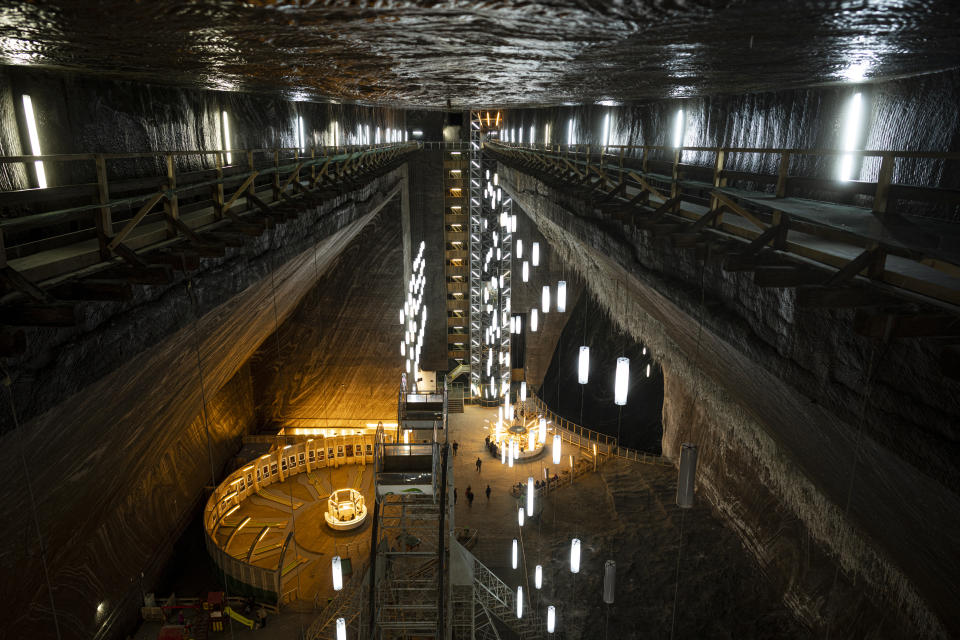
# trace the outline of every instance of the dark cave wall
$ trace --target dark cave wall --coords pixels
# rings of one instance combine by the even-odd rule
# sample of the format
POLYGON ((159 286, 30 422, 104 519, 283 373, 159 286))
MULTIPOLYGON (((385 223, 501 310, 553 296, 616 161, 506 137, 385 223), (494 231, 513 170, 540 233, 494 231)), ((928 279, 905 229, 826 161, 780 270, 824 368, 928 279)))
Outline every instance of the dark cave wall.
MULTIPOLYGON (((192 89, 9 66, 0 68, 0 155, 30 154, 30 147, 23 114, 22 94, 30 94, 38 123, 41 148, 44 154, 111 153, 156 151, 215 150, 225 148, 220 133, 220 112, 228 111, 232 149, 267 149, 296 146, 296 116, 303 116, 306 146, 333 145, 331 122, 339 123, 338 145, 357 144, 357 125, 369 125, 372 143, 377 128, 405 129, 405 113, 399 109, 328 103, 297 102, 270 95, 192 89)), ((45 167, 49 186, 96 181, 93 162, 47 163, 45 167)), ((36 187, 32 168, 13 164, 0 166, 0 190, 36 187)), ((108 164, 111 177, 134 176, 160 167, 152 160, 125 160, 108 164)), ((185 157, 178 160, 179 171, 214 167, 214 155, 185 157)), ((246 162, 235 154, 233 163, 246 162)))
POLYGON ((395 317, 405 298, 399 200, 395 200, 382 211, 343 252, 334 267, 320 279, 287 320, 264 342, 251 359, 257 399, 256 403, 261 424, 280 426, 310 426, 310 419, 334 420, 338 419, 395 422, 397 407, 396 393, 403 364, 398 345, 403 340, 403 329, 395 317))
POLYGON ((117 637, 136 621, 141 586, 137 578, 143 572, 143 589, 151 592, 156 572, 169 558, 171 544, 209 483, 219 478, 224 463, 235 454, 241 435, 252 427, 254 420, 252 381, 246 363, 260 344, 289 316, 318 279, 390 198, 399 199, 402 173, 398 169, 353 192, 305 207, 298 218, 280 225, 223 258, 205 260, 199 272, 166 287, 141 287, 129 303, 86 303, 80 326, 28 335, 28 351, 20 360, 7 362, 20 427, 5 422, 0 441, 0 461, 12 474, 0 497, 0 509, 10 516, 0 523, 0 536, 23 542, 0 551, 0 566, 17 581, 6 581, 2 595, 15 614, 4 629, 13 637, 49 637, 53 628, 33 509, 34 503, 63 638, 117 637), (94 612, 102 601, 105 613, 98 619, 94 612), (209 425, 211 446, 208 454, 205 424, 209 425))
MULTIPOLYGON (((868 132, 859 141, 861 149, 885 149, 925 151, 957 151, 960 147, 960 120, 956 115, 956 105, 960 100, 960 69, 904 79, 859 85, 828 86, 773 92, 711 96, 615 106, 587 105, 509 111, 505 113, 505 127, 524 130, 524 143, 528 143, 530 127, 534 125, 537 144, 544 144, 544 125, 551 123, 551 145, 567 145, 568 120, 573 118, 577 145, 602 146, 604 117, 609 113, 613 123, 609 144, 673 146, 674 119, 678 109, 684 109, 686 125, 683 146, 702 146, 834 149, 842 147, 842 128, 849 97, 858 90, 865 98, 864 125, 868 132)), ((960 185, 960 160, 902 159, 896 163, 893 182, 957 189, 960 185)), ((837 170, 837 156, 795 156, 791 162, 791 175, 833 179, 837 170)), ((731 154, 725 164, 727 169, 776 174, 779 162, 777 155, 731 154)), ((682 163, 713 167, 713 153, 692 151, 683 153, 682 163)), ((880 159, 867 158, 862 163, 859 180, 876 180, 880 159)), ((909 211, 960 221, 960 211, 955 207, 909 211)), ((671 161, 671 151, 654 152, 653 158, 671 161)), ((824 194, 813 191, 802 195, 813 197, 824 194)))
POLYGON ((663 430, 661 419, 664 392, 662 373, 648 348, 644 355, 644 346, 619 328, 599 302, 588 295, 581 296, 574 307, 568 309, 569 319, 561 334, 541 388, 542 397, 550 408, 568 420, 596 431, 618 437, 619 445, 660 455, 663 430), (626 405, 621 408, 614 403, 614 387, 617 358, 622 356, 630 358, 630 375, 626 405), (581 385, 578 381, 579 348, 584 344, 590 347, 589 375, 587 384, 581 385), (649 363, 651 371, 650 378, 646 377, 645 370, 649 363))
POLYGON ((846 628, 850 618, 868 619, 877 608, 886 612, 885 629, 909 628, 912 636, 946 637, 960 628, 953 606, 957 571, 958 511, 955 426, 960 415, 956 382, 941 378, 937 367, 938 345, 929 340, 894 341, 884 349, 852 332, 850 312, 798 309, 791 290, 757 289, 743 273, 723 272, 716 260, 700 263, 691 251, 675 250, 636 230, 629 233, 595 225, 581 205, 531 177, 501 167, 501 181, 563 259, 576 268, 593 295, 624 330, 649 345, 664 370, 663 452, 676 460, 680 443, 690 436, 712 451, 701 459, 703 494, 730 522, 760 562, 783 563, 782 575, 812 576, 783 582, 785 600, 813 629, 846 628), (823 554, 780 555, 778 539, 767 536, 775 502, 784 522, 805 532, 788 540, 822 544, 823 554), (858 587, 833 589, 814 576, 836 574, 858 587), (684 416, 681 409, 693 400, 706 417, 684 416), (815 561, 824 563, 816 568, 801 566, 815 561))

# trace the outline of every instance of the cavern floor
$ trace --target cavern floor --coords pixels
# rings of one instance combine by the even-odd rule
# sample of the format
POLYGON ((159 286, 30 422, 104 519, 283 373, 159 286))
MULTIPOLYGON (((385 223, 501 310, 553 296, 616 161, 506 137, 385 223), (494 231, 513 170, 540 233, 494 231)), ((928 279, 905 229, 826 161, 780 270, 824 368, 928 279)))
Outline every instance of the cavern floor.
POLYGON ((540 605, 554 604, 567 638, 603 638, 596 625, 608 615, 602 600, 603 562, 610 558, 617 562, 616 603, 609 607, 608 636, 626 638, 662 638, 670 636, 676 591, 676 638, 802 638, 810 636, 766 583, 759 567, 732 530, 727 529, 703 502, 686 513, 675 506, 676 470, 616 460, 545 497, 542 515, 526 523, 521 532, 517 524, 517 502, 509 493, 510 487, 530 476, 542 477, 542 467, 552 465, 551 452, 534 461, 516 464, 511 470, 489 455, 484 447, 485 419, 496 418, 496 411, 467 406, 464 414, 450 414, 450 439, 460 442, 454 466, 459 499, 456 509, 456 525, 480 530, 473 553, 511 587, 531 581, 535 564, 544 566, 544 585, 540 605), (574 577, 569 571, 569 540, 574 536, 583 540, 581 573, 574 577), (525 552, 518 570, 510 569, 510 540, 521 535, 525 552), (464 496, 469 484, 477 497, 471 507, 464 496), (682 529, 683 540, 677 585, 678 546, 682 529), (492 489, 489 503, 483 492, 488 483, 492 489), (479 456, 484 463, 478 475, 475 463, 479 456))

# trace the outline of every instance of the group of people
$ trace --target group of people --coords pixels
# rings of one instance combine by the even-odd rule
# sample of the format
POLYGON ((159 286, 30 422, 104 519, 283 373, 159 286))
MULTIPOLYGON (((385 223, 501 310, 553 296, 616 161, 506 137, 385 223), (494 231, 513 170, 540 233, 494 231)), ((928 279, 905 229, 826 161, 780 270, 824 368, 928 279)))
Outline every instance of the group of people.
MULTIPOLYGON (((470 485, 468 485, 466 489, 466 494, 468 502, 468 506, 471 506, 475 496, 470 485)), ((491 493, 491 488, 488 483, 485 490, 485 494, 488 501, 489 501, 491 493)), ((458 489, 454 488, 454 501, 456 505, 458 499, 458 495, 457 490, 458 489)))

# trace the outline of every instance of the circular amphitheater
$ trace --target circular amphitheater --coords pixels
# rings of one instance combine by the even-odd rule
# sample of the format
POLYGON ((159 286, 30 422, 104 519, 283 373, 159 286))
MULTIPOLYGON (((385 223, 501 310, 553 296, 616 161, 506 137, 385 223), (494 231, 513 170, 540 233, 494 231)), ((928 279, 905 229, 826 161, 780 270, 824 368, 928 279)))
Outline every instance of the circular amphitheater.
POLYGON ((344 559, 346 582, 369 553, 370 532, 367 503, 373 499, 373 435, 304 438, 290 444, 290 438, 279 438, 268 453, 230 474, 217 488, 208 500, 204 514, 206 545, 230 593, 249 595, 262 602, 279 606, 320 601, 332 593, 331 558, 337 554, 344 559))

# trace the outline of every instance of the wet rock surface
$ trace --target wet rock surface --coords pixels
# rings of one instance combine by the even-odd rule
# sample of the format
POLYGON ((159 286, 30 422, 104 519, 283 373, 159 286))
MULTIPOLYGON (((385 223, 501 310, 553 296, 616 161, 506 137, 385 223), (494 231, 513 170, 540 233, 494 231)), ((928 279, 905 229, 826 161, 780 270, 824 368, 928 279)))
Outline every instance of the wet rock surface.
POLYGON ((641 233, 626 234, 612 227, 602 231, 579 205, 532 178, 501 168, 501 181, 553 245, 575 267, 598 298, 632 335, 650 344, 665 373, 663 453, 674 458, 684 440, 703 444, 700 480, 707 496, 770 573, 779 573, 786 603, 812 626, 866 636, 875 632, 896 638, 905 627, 912 636, 946 637, 958 627, 954 603, 957 531, 954 468, 941 451, 950 448, 951 419, 932 427, 930 415, 956 415, 954 383, 937 377, 934 346, 921 341, 891 345, 886 353, 854 334, 844 314, 796 309, 791 291, 757 290, 749 278, 698 263, 692 253, 668 249, 641 233), (880 609, 886 613, 879 631, 869 622, 880 609), (823 553, 806 553, 810 540, 823 546, 823 553), (624 281, 624 293, 618 296, 610 283, 624 281))
POLYGON ((244 2, 57 2, 11 4, 0 12, 0 49, 5 63, 61 67, 152 81, 218 89, 282 92, 293 98, 354 100, 438 107, 451 98, 457 105, 554 104, 566 101, 629 100, 773 89, 854 78, 913 74, 955 66, 960 50, 956 36, 960 17, 953 2, 932 0, 859 4, 840 1, 648 1, 623 3, 498 1, 479 4, 463 0, 440 4, 404 1, 338 3, 256 0, 244 2))

